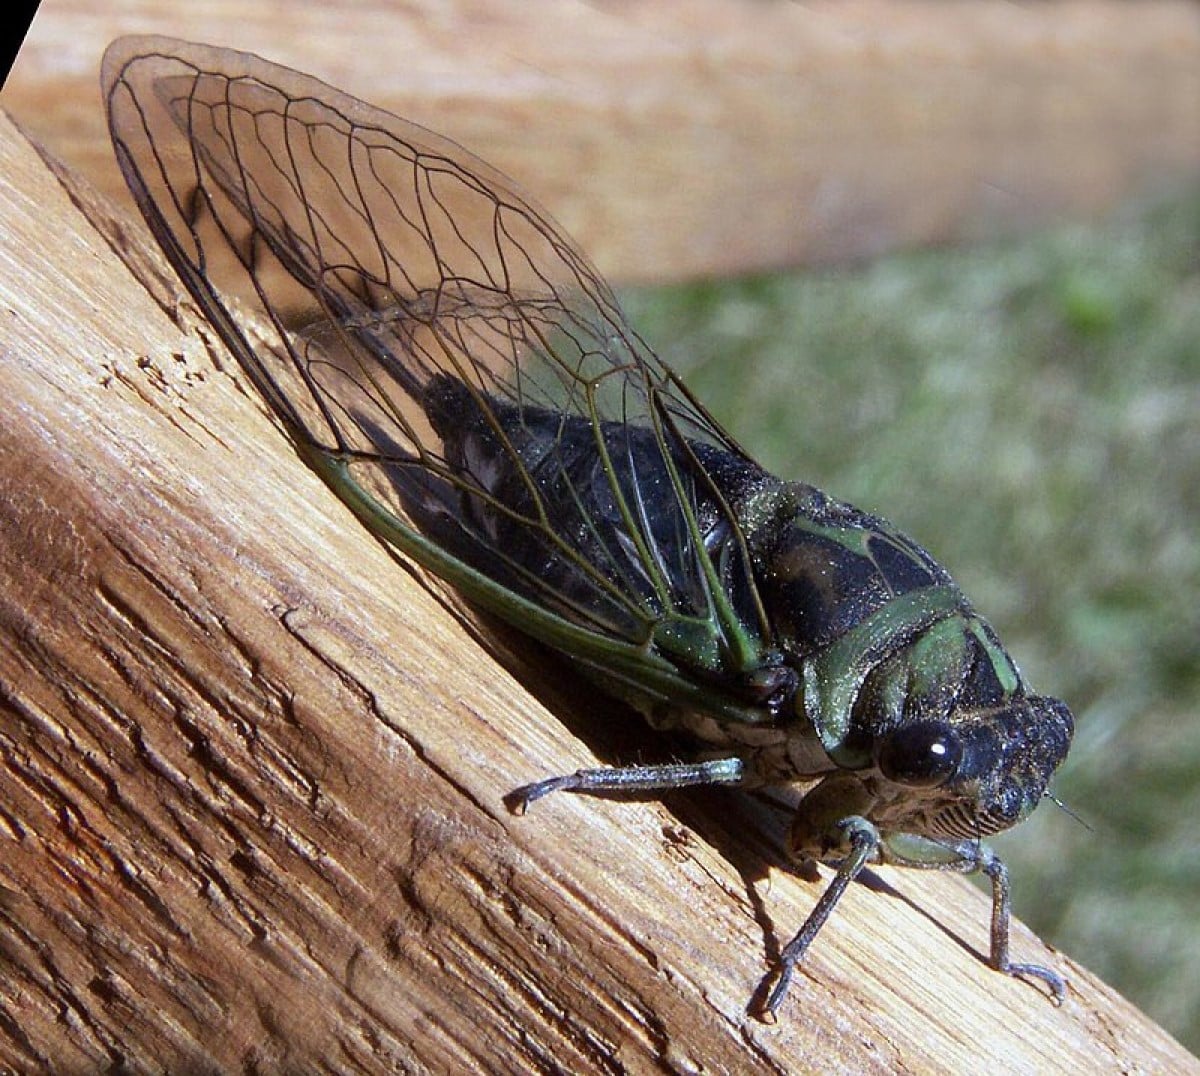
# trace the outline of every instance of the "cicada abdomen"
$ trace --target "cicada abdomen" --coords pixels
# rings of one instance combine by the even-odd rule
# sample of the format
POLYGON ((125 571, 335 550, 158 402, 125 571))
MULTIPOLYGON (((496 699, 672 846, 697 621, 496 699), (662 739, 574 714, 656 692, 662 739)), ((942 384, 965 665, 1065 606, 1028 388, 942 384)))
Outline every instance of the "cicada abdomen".
POLYGON ((794 969, 847 885, 868 862, 985 873, 993 880, 992 966, 1042 981, 1060 998, 1064 981, 1051 969, 1009 961, 1007 873, 981 839, 1021 820, 1038 804, 1070 744, 1073 718, 1061 702, 1032 694, 994 633, 930 554, 882 520, 762 469, 716 422, 625 321, 613 293, 571 241, 509 181, 455 144, 305 76, 243 53, 156 38, 115 41, 104 58, 104 92, 116 155, 138 205, 170 261, 307 461, 377 536, 457 587, 464 595, 571 658, 604 686, 640 707, 654 726, 684 728, 705 745, 705 762, 588 770, 527 785, 511 797, 518 809, 554 790, 666 789, 686 784, 815 784, 800 800, 791 834, 791 853, 837 866, 830 888, 782 955, 766 1010, 776 1010, 794 969), (274 329, 274 340, 252 346, 224 296, 248 300, 274 329))

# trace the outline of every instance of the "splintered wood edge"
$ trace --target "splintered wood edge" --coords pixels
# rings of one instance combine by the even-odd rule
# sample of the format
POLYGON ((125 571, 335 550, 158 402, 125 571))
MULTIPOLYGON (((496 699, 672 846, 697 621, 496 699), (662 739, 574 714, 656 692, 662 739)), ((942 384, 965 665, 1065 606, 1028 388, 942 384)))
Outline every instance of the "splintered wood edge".
MULTIPOLYGON (((1062 967, 1073 987, 1064 1007, 983 967, 987 900, 961 878, 879 871, 902 899, 856 886, 818 942, 775 1026, 762 1026, 744 1011, 772 952, 802 920, 820 889, 769 867, 774 846, 755 830, 763 816, 730 792, 673 798, 675 807, 562 796, 513 819, 501 800, 517 784, 596 761, 431 592, 385 553, 300 464, 153 251, 143 229, 59 168, 56 175, 7 122, 0 133, 8 166, 0 180, 0 369, 8 405, 1 497, 10 510, 0 552, 0 670, 4 768, 0 773, 0 895, 9 988, 0 1004, 0 1066, 86 1068, 120 1060, 131 1068, 304 1066, 335 1055, 344 1070, 442 1069, 609 1071, 614 1063, 629 1069, 892 1071, 978 1068, 1185 1071, 1195 1060, 1107 986, 1017 927, 1014 956, 1062 967)), ((629 718, 581 681, 518 645, 509 662, 540 695, 603 724, 629 718)))
POLYGON ((112 197, 124 192, 98 109, 77 107, 95 99, 95 63, 110 39, 127 33, 160 33, 253 51, 313 74, 371 102, 448 135, 511 176, 542 201, 609 278, 621 283, 717 276, 796 264, 840 264, 900 247, 982 239, 1044 223, 1094 215, 1137 193, 1197 174, 1200 167, 1200 8, 1186 0, 1128 3, 1116 0, 1030 5, 988 0, 960 6, 932 1, 748 5, 740 0, 676 0, 654 5, 412 3, 378 0, 357 4, 352 17, 335 5, 259 0, 237 5, 190 5, 184 22, 176 4, 109 4, 101 12, 47 0, 5 88, 5 104, 112 197))

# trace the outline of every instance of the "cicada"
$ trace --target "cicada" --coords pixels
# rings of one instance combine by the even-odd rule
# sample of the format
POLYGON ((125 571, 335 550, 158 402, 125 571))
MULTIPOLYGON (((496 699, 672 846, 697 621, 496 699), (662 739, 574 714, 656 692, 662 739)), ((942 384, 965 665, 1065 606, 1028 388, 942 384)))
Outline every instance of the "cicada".
POLYGON ((103 88, 115 153, 136 202, 170 262, 307 463, 378 538, 454 586, 464 597, 553 648, 661 729, 682 730, 701 744, 696 762, 586 770, 533 783, 513 794, 517 810, 553 791, 658 790, 705 784, 802 787, 787 844, 795 861, 827 863, 836 873, 810 916, 779 956, 762 1011, 774 1015, 796 967, 850 882, 871 862, 985 874, 993 886, 990 964, 1003 973, 1040 981, 1061 1001, 1066 984, 1056 971, 1009 957, 1009 890, 1005 866, 982 840, 1024 819, 1040 802, 1072 739, 1073 717, 1062 701, 1033 694, 994 632, 932 556, 885 520, 760 467, 626 322, 613 292, 571 240, 513 183, 454 143, 297 72, 239 52, 144 36, 115 41, 103 60, 103 88), (272 330, 272 339, 253 343, 224 295, 250 301, 272 330))

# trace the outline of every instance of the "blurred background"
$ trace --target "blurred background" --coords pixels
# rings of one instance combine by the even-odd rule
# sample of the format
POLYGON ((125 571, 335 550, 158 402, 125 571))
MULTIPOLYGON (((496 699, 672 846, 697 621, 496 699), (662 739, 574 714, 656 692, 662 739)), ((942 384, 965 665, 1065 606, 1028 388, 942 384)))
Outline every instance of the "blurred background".
POLYGON ((102 47, 121 33, 156 32, 261 52, 452 136, 532 190, 622 291, 631 320, 741 441, 772 469, 888 517, 944 563, 995 627, 1037 691, 1065 698, 1077 716, 1076 744, 1054 790, 1080 821, 1050 805, 998 842, 1012 869, 1017 913, 1049 941, 1101 974, 1196 1052, 1200 1044, 1200 939, 1194 907, 1200 886, 1200 81, 1200 9, 1193 2, 935 3, 558 2, 530 8, 515 1, 320 3, 115 2, 104 6, 47 0, 35 20, 0 103, 34 137, 134 213, 112 160, 96 86, 102 47))

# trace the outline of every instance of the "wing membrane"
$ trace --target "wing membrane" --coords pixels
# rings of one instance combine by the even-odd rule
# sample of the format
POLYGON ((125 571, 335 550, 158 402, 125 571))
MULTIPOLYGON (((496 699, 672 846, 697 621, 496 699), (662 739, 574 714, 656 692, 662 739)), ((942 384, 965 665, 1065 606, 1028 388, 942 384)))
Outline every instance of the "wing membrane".
POLYGON ((116 42, 105 57, 104 82, 114 146, 131 189, 170 260, 300 447, 336 462, 365 495, 484 577, 593 632, 643 647, 667 621, 683 619, 730 629, 754 620, 752 634, 767 637, 737 519, 702 461, 745 456, 625 322, 611 290, 572 243, 503 177, 453 143, 286 68, 241 53, 144 37, 116 42), (251 348, 220 294, 235 294, 272 324, 277 338, 269 348, 251 348), (719 559, 709 555, 716 533, 723 535, 719 559), (731 591, 743 595, 740 610, 728 605, 731 591))

